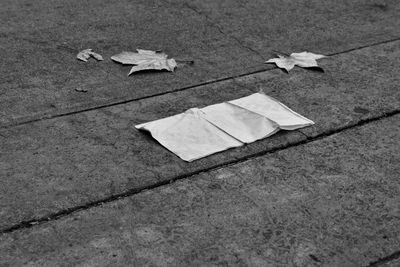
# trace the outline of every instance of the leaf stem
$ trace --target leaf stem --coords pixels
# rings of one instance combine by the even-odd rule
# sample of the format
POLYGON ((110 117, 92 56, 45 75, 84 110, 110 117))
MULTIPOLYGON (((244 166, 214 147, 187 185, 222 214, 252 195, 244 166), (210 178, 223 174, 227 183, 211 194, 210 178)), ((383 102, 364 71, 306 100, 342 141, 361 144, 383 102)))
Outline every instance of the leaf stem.
POLYGON ((276 50, 272 50, 272 52, 278 55, 282 55, 288 57, 289 57, 289 54, 281 52, 276 50))
POLYGON ((175 61, 179 63, 190 64, 194 64, 194 60, 187 60, 175 59, 175 61))

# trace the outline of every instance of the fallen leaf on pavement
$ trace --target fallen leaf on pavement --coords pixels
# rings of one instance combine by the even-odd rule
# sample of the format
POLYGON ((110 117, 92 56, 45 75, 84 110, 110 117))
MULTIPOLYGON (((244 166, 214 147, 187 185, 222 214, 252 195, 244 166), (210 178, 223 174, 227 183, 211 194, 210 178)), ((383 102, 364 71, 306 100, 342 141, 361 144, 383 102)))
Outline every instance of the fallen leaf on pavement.
POLYGON ((178 63, 173 59, 168 59, 168 57, 165 53, 148 50, 137 49, 137 52, 123 52, 119 54, 112 56, 111 59, 117 62, 124 64, 134 65, 130 71, 128 75, 138 71, 145 70, 163 70, 163 69, 173 72, 178 63))
POLYGON ((85 93, 89 91, 87 89, 78 87, 79 88, 75 88, 75 91, 80 92, 84 92, 85 93))
POLYGON ((96 53, 91 50, 93 49, 87 49, 80 51, 77 55, 77 59, 81 60, 85 62, 91 57, 95 58, 96 60, 101 61, 103 60, 103 57, 99 54, 96 53))
POLYGON ((278 58, 269 59, 269 60, 264 63, 274 63, 280 68, 287 69, 285 70, 289 71, 296 65, 298 66, 307 68, 308 67, 318 67, 317 61, 315 60, 320 59, 325 57, 327 56, 312 53, 308 52, 303 52, 299 53, 293 53, 289 55, 291 56, 286 56, 278 54, 278 58))

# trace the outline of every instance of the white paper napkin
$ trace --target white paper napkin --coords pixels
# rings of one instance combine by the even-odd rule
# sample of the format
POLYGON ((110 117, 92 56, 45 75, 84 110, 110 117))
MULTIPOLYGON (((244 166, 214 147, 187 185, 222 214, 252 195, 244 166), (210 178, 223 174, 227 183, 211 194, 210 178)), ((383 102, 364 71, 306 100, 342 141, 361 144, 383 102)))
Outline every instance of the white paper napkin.
POLYGON ((138 129, 149 131, 153 137, 162 145, 185 161, 191 161, 231 148, 240 146, 246 143, 250 143, 269 136, 275 133, 280 129, 292 130, 307 126, 314 124, 314 122, 293 111, 278 101, 262 93, 256 93, 249 96, 223 103, 208 106, 201 109, 193 108, 183 113, 174 116, 134 126, 138 129))

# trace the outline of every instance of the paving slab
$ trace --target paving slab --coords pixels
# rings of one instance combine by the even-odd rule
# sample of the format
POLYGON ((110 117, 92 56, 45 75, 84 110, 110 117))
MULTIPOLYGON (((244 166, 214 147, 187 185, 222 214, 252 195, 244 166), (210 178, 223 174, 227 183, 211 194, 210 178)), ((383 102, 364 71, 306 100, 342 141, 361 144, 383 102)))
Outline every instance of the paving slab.
POLYGON ((398 204, 400 200, 399 160, 400 114, 390 117, 345 131, 307 144, 293 147, 226 167, 207 172, 100 206, 74 213, 54 221, 0 236, 0 265, 5 266, 273 266, 366 266, 388 256, 397 254, 400 246, 400 212, 398 204))
POLYGON ((0 185, 0 228, 4 230, 19 224, 65 212, 100 201, 135 192, 206 170, 293 145, 367 120, 398 112, 400 106, 398 84, 400 42, 398 41, 332 57, 323 62, 326 74, 299 69, 288 75, 278 70, 266 72, 260 76, 244 77, 120 105, 12 127, 0 129, 0 141, 2 149, 0 153, 1 174, 0 185), (134 125, 176 114, 192 107, 200 107, 241 97, 257 92, 262 87, 267 94, 278 99, 301 114, 317 122, 316 126, 307 131, 281 132, 274 136, 236 149, 232 149, 191 163, 184 162, 161 146, 149 136, 134 129, 134 125), (370 112, 360 113, 362 107, 370 112), (385 60, 386 64, 374 64, 385 60))
POLYGON ((371 1, 265 1, 261 0, 244 3, 238 0, 220 1, 93 1, 41 1, 3 1, 0 13, 0 51, 2 76, 0 80, 0 125, 8 125, 131 100, 181 89, 209 81, 272 68, 262 63, 271 56, 271 50, 283 50, 287 52, 298 50, 309 50, 330 54, 395 38, 400 38, 399 1, 371 1), (141 73, 127 78, 129 67, 124 67, 110 61, 109 57, 123 50, 133 50, 137 48, 152 49, 162 49, 171 56, 183 60, 195 60, 194 64, 179 67, 175 73, 161 72, 141 73), (78 50, 92 47, 107 59, 103 62, 78 62, 75 57, 78 50), (78 92, 74 89, 86 89, 87 93, 78 92))
POLYGON ((340 51, 352 49, 366 44, 400 37, 400 3, 395 0, 341 0, 337 1, 279 0, 257 0, 253 1, 231 0, 214 1, 210 0, 195 0, 182 4, 190 7, 206 17, 217 26, 223 29, 225 33, 240 41, 243 46, 251 48, 263 56, 270 53, 272 49, 285 53, 300 52, 306 50, 326 54, 330 54, 340 51))
POLYGON ((56 1, 38 1, 33 4, 28 1, 11 1, 4 3, 1 12, 0 44, 2 61, 0 67, 3 74, 0 81, 2 93, 0 114, 2 124, 15 123, 40 117, 109 104, 166 92, 217 78, 253 70, 254 65, 263 65, 258 56, 253 52, 236 44, 233 39, 226 36, 204 18, 190 9, 172 5, 162 1, 128 1, 96 1, 74 2, 56 1), (176 72, 142 72, 129 77, 127 75, 131 67, 112 62, 110 57, 122 51, 135 51, 136 48, 157 50, 162 49, 170 56, 178 60, 195 60, 194 64, 180 63, 176 72), (92 48, 106 59, 102 62, 97 62, 93 59, 86 63, 77 60, 76 55, 80 49, 92 48), (87 90, 87 93, 77 92, 78 88, 87 90))
POLYGON ((315 121, 315 125, 299 130, 310 137, 314 137, 354 125, 363 121, 395 112, 400 112, 400 92, 398 88, 400 77, 396 72, 390 71, 400 67, 400 41, 355 50, 347 54, 319 60, 319 65, 324 69, 324 73, 312 71, 295 67, 285 79, 280 76, 271 76, 271 72, 265 72, 249 75, 236 79, 237 84, 245 86, 249 84, 257 88, 263 88, 266 93, 287 101, 294 110, 301 110, 304 114, 308 114, 315 121))
POLYGON ((138 131, 133 126, 139 123, 176 114, 195 106, 204 106, 250 94, 251 90, 228 81, 214 86, 209 86, 186 92, 175 93, 134 102, 124 105, 81 113, 53 119, 45 120, 0 130, 1 157, 0 180, 0 230, 23 221, 44 217, 56 212, 62 211, 96 201, 163 183, 217 166, 271 150, 277 149, 307 139, 304 135, 296 131, 279 133, 268 139, 189 163, 183 161, 163 147, 148 134, 138 131))

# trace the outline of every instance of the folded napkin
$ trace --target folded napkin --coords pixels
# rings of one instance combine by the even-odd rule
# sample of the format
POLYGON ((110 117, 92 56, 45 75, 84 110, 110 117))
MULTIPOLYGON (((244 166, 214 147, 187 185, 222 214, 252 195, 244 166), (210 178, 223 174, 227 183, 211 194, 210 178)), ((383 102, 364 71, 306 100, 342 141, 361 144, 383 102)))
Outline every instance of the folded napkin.
POLYGON ((208 106, 201 109, 195 108, 190 109, 183 113, 174 116, 134 126, 140 130, 149 131, 153 137, 162 145, 185 161, 191 161, 231 148, 240 146, 246 143, 250 143, 269 136, 275 133, 280 129, 289 130, 293 130, 314 124, 314 122, 293 111, 278 101, 262 93, 256 93, 249 96, 230 101, 208 106))

